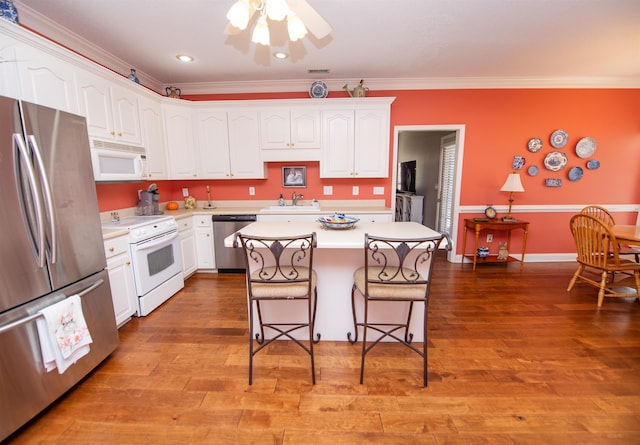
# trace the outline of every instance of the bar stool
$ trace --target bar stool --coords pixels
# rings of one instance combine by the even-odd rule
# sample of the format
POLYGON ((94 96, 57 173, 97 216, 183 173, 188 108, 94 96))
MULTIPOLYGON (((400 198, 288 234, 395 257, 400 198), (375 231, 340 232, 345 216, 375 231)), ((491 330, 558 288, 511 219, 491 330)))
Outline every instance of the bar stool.
POLYGON ((249 320, 249 385, 252 384, 253 357, 272 342, 283 337, 292 340, 311 356, 312 383, 315 384, 315 370, 313 344, 320 340, 320 334, 314 339, 314 328, 317 300, 317 276, 313 268, 313 251, 317 244, 316 233, 287 237, 262 237, 246 235, 237 232, 234 239, 234 247, 242 246, 246 263, 246 278, 249 320), (276 320, 266 321, 263 317, 262 303, 270 301, 299 302, 306 302, 306 316, 295 320, 276 320), (293 334, 303 329, 309 330, 307 341, 296 338, 293 334), (254 334, 254 322, 256 315, 259 332, 254 334), (270 337, 266 339, 265 328, 270 337))
MULTIPOLYGON (((386 238, 365 234, 364 245, 364 266, 356 270, 351 295, 355 335, 347 334, 348 340, 353 344, 357 342, 359 327, 362 327, 362 346, 360 384, 363 383, 365 360, 367 354, 385 338, 396 340, 415 352, 423 358, 423 374, 424 386, 427 386, 427 318, 431 278, 436 252, 446 235, 428 238, 414 239, 386 238), (370 321, 370 305, 380 302, 391 302, 407 305, 408 313, 406 321, 370 321), (412 343, 413 335, 410 331, 410 324, 414 303, 420 303, 423 307, 423 344, 422 349, 412 343), (363 321, 357 321, 356 307, 356 294, 363 298, 363 321), (380 334, 378 338, 367 344, 369 331, 380 334)), ((447 241, 447 248, 452 244, 447 241)))

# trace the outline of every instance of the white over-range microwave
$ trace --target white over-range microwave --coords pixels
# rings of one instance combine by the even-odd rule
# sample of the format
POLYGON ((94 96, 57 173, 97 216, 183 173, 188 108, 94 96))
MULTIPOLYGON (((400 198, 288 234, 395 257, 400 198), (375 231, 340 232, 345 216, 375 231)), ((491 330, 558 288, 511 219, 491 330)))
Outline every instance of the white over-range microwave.
POLYGON ((142 181, 148 179, 148 171, 146 155, 146 151, 143 146, 139 146, 92 139, 91 142, 91 157, 94 174, 94 178, 96 182, 142 181))

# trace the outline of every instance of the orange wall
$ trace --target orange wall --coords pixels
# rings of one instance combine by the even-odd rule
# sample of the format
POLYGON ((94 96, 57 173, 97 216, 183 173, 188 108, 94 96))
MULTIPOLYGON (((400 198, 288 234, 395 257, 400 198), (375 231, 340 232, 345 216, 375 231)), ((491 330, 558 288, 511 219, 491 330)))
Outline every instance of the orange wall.
MULTIPOLYGON (((383 97, 396 96, 391 108, 391 124, 390 151, 393 147, 393 127, 399 125, 431 125, 464 124, 466 128, 462 177, 461 205, 507 205, 508 195, 499 190, 511 169, 513 155, 526 156, 526 164, 521 176, 525 192, 514 195, 515 205, 640 204, 640 89, 484 89, 477 90, 370 91, 369 96, 383 97), (548 172, 543 165, 544 156, 550 151, 549 136, 555 129, 564 129, 569 135, 569 142, 562 150, 569 158, 568 168, 558 173, 548 172), (601 162, 599 170, 586 170, 586 160, 576 157, 574 149, 579 139, 588 136, 594 138, 598 145, 594 158, 601 162), (582 166, 586 173, 580 181, 572 182, 566 178, 569 167, 582 166), (532 136, 543 139, 543 149, 537 153, 527 151, 527 142, 532 136), (546 177, 562 178, 563 186, 559 188, 545 187, 544 181, 546 177), (540 173, 533 178, 526 173, 526 168, 533 164, 540 168, 540 173)), ((359 199, 373 199, 381 197, 372 195, 372 186, 385 186, 387 205, 390 205, 391 178, 362 180, 346 179, 337 180, 319 179, 317 162, 268 163, 268 180, 245 180, 157 181, 163 201, 182 199, 181 187, 189 187, 190 193, 198 199, 206 199, 205 185, 211 185, 213 200, 276 199, 281 191, 281 166, 286 165, 307 165, 308 187, 300 191, 308 198, 323 200, 322 185, 333 185, 334 195, 329 199, 353 199, 351 185, 360 185, 359 199), (248 186, 256 187, 256 196, 248 196, 248 186)), ((569 215, 561 213, 517 214, 531 222, 527 252, 551 253, 573 251, 572 242, 568 232, 569 215)), ((147 187, 149 183, 97 185, 100 211, 134 206, 137 202, 136 190, 147 187)), ((235 100, 289 98, 305 98, 307 93, 183 96, 192 100, 235 100)), ((344 97, 345 92, 332 92, 328 97, 344 97)), ((631 214, 618 216, 625 222, 631 222, 631 214)), ((517 251, 518 240, 514 240, 512 251, 517 251)))

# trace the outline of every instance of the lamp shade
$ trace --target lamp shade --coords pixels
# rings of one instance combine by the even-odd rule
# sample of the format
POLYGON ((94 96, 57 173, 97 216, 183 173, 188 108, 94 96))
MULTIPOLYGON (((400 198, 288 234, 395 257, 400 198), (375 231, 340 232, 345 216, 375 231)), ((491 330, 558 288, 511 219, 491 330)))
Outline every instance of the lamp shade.
POLYGON ((511 173, 508 177, 504 184, 499 191, 514 192, 523 192, 525 191, 521 182, 520 175, 517 173, 511 173))

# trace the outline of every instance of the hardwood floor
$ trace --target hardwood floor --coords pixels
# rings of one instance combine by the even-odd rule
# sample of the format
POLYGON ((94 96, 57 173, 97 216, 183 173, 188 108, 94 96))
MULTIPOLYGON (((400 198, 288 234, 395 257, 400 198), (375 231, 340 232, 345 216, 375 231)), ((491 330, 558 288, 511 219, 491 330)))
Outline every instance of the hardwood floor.
POLYGON ((12 438, 10 444, 235 444, 254 443, 293 444, 442 444, 447 443, 604 444, 640 444, 640 305, 637 301, 606 299, 601 310, 596 309, 597 290, 580 284, 569 294, 565 290, 576 265, 572 263, 527 263, 521 272, 518 264, 470 267, 439 261, 434 272, 429 319, 429 387, 422 388, 420 357, 398 344, 382 344, 368 356, 364 385, 359 385, 360 343, 321 341, 316 347, 317 385, 311 385, 308 356, 288 341, 277 342, 255 358, 253 386, 247 382, 248 344, 243 275, 199 275, 188 280, 185 289, 148 317, 134 319, 120 329, 121 345, 96 371, 12 438))

